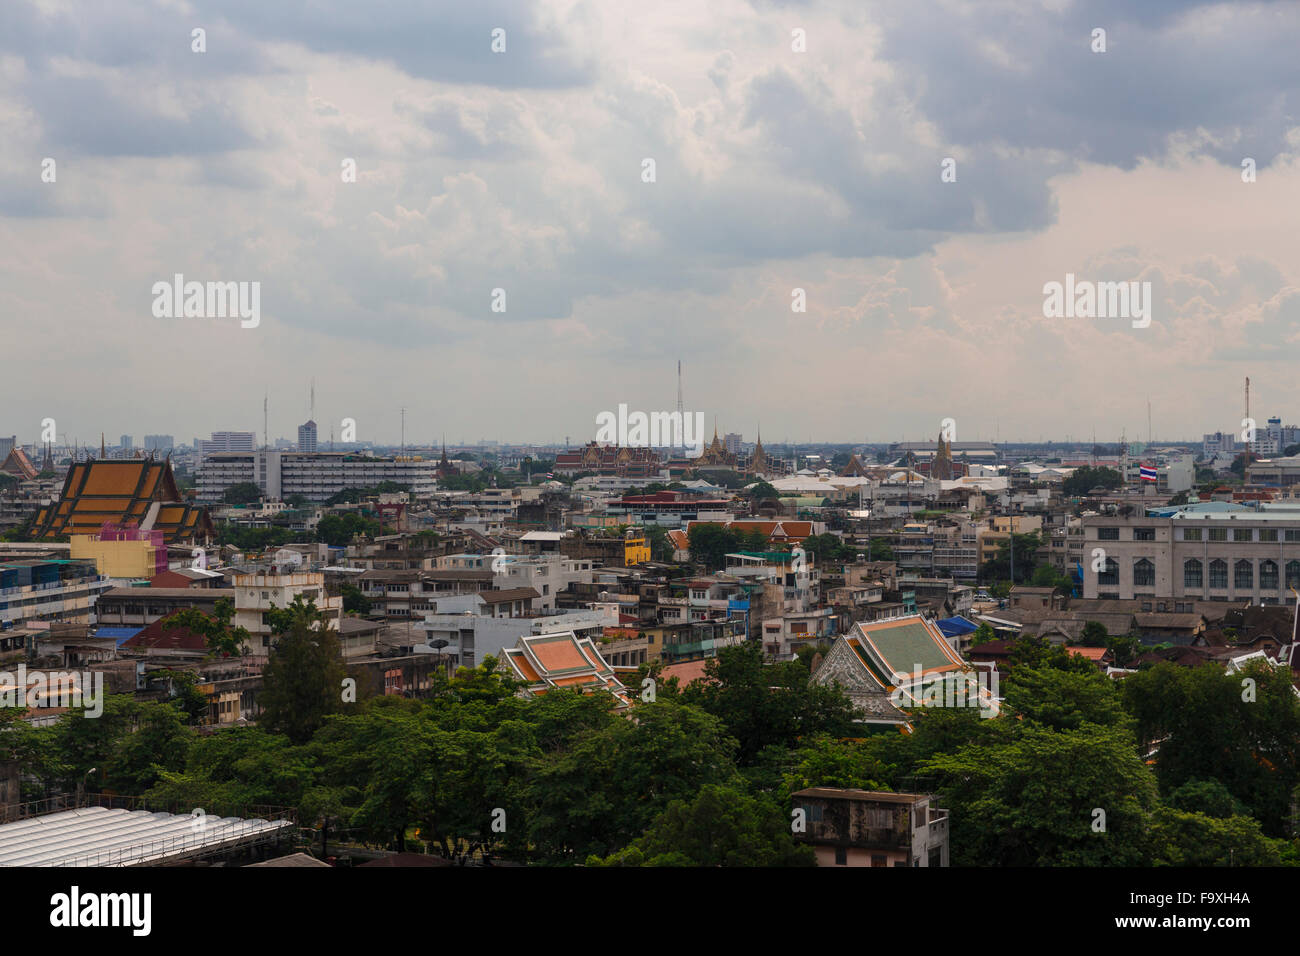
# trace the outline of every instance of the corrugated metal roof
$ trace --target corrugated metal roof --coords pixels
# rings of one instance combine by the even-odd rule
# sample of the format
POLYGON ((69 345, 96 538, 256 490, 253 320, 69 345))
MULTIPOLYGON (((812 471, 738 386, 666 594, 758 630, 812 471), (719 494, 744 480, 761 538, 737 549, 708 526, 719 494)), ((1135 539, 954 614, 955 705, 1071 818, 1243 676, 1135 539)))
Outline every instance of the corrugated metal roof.
POLYGON ((0 866, 121 866, 157 863, 268 836, 292 825, 291 821, 209 817, 97 807, 90 807, 40 816, 0 826, 0 866))

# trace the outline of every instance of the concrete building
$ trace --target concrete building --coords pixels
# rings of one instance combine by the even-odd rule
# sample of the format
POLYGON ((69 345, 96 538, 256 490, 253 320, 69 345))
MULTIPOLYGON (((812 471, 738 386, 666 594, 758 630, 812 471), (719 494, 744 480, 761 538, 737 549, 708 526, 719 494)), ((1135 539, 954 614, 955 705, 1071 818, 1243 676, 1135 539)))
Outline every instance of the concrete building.
POLYGON ((1208 506, 1193 506, 1167 517, 1084 517, 1083 598, 1113 599, 1183 598, 1188 600, 1264 604, 1286 603, 1290 588, 1300 588, 1300 510, 1286 509, 1259 511, 1221 502, 1218 510, 1205 510, 1208 506))
POLYGON ((435 461, 409 457, 377 458, 338 452, 303 453, 259 450, 251 453, 216 453, 205 458, 198 468, 196 482, 197 498, 204 502, 220 502, 227 488, 237 484, 250 482, 258 486, 264 497, 281 500, 300 494, 309 501, 323 501, 346 488, 374 488, 382 482, 391 482, 408 487, 417 495, 430 495, 434 491, 437 465, 435 461))
MULTIPOLYGON (((489 655, 499 658, 507 648, 514 648, 521 637, 551 634, 567 633, 599 642, 606 627, 615 627, 618 623, 618 613, 603 609, 596 611, 578 611, 531 617, 496 616, 472 611, 427 614, 420 628, 427 635, 426 643, 430 650, 450 656, 455 666, 476 667, 489 655)), ((439 612, 452 604, 439 601, 439 612)), ((476 599, 487 595, 472 595, 468 598, 476 599)))
POLYGON ((174 437, 171 435, 146 435, 144 441, 144 450, 147 452, 161 452, 165 453, 172 450, 175 446, 174 437))
POLYGON ((255 449, 255 433, 240 431, 216 431, 211 433, 211 440, 200 440, 196 450, 201 458, 211 454, 224 453, 252 453, 255 449))
POLYGON ((317 453, 317 425, 312 419, 298 427, 298 436, 297 449, 299 453, 312 454, 317 453))
POLYGON ((1246 473, 1247 484, 1283 488, 1300 484, 1300 455, 1288 457, 1276 457, 1252 462, 1247 468, 1246 473))
POLYGON ((162 530, 143 531, 133 526, 124 527, 107 522, 98 534, 71 535, 71 559, 93 561, 101 574, 109 578, 119 580, 148 580, 168 570, 168 551, 162 530))
POLYGON ((803 812, 804 829, 795 828, 794 838, 813 847, 819 866, 921 867, 945 867, 949 865, 948 813, 936 806, 933 797, 921 794, 881 792, 815 786, 792 794, 793 808, 803 812))
POLYGON ((233 624, 247 629, 252 638, 250 653, 255 656, 267 656, 272 643, 272 631, 266 613, 275 608, 286 608, 298 596, 314 601, 317 608, 326 613, 329 628, 337 629, 342 615, 342 597, 328 594, 325 587, 324 574, 320 572, 238 574, 233 577, 235 614, 233 624))
POLYGON ((112 587, 106 576, 99 572, 93 561, 56 559, 0 559, 0 628, 6 629, 34 621, 91 622, 97 598, 112 587))

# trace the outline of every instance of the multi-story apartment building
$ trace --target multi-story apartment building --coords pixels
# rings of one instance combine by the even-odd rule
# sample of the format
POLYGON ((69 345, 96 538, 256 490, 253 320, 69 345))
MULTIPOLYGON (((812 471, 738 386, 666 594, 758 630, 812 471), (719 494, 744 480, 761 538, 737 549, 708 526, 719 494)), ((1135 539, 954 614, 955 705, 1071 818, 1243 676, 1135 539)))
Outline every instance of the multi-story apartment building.
POLYGON ((1188 509, 1167 517, 1084 517, 1083 598, 1124 599, 1167 598, 1263 604, 1285 603, 1290 588, 1300 588, 1300 510, 1253 511, 1228 505, 1225 510, 1188 509))
POLYGON ((235 614, 233 624, 247 629, 252 638, 250 653, 256 656, 267 656, 272 642, 272 632, 266 614, 274 608, 285 608, 301 595, 306 600, 314 601, 316 608, 326 614, 328 626, 337 630, 342 613, 342 597, 327 593, 324 574, 319 572, 299 572, 283 574, 254 573, 250 574, 238 574, 233 577, 235 614))
POLYGON ((144 439, 144 449, 148 452, 166 452, 172 450, 175 446, 173 435, 161 435, 146 435, 144 439))
POLYGON ((112 587, 107 577, 99 573, 93 561, 34 558, 30 559, 0 559, 0 627, 7 628, 35 621, 53 621, 73 623, 91 623, 97 597, 112 587))
POLYGON ((1213 433, 1207 433, 1203 434, 1202 453, 1202 458, 1210 459, 1220 454, 1232 455, 1236 453, 1238 446, 1237 434, 1232 431, 1224 432, 1220 431, 1213 433))
MULTIPOLYGON (((476 667, 489 655, 499 657, 506 648, 513 647, 523 636, 570 632, 599 642, 606 628, 618 625, 618 615, 607 610, 578 611, 534 616, 509 616, 487 615, 468 610, 458 613, 435 613, 426 615, 420 627, 426 634, 429 647, 450 656, 454 666, 476 667)), ((443 607, 450 602, 439 602, 439 612, 443 607)))
POLYGON ((374 488, 382 482, 391 482, 408 487, 417 495, 430 495, 435 488, 437 461, 409 457, 379 458, 339 452, 306 453, 271 451, 257 451, 250 453, 216 453, 204 459, 198 470, 196 481, 197 497, 204 502, 216 502, 221 500, 227 488, 239 483, 250 482, 257 485, 265 497, 281 500, 300 494, 309 501, 322 501, 347 488, 374 488))
POLYGON ((979 569, 979 531, 974 524, 964 523, 957 526, 936 526, 932 532, 933 545, 932 564, 935 573, 946 574, 959 579, 975 579, 979 569))
POLYGON ((302 453, 313 454, 317 452, 317 425, 314 420, 310 420, 298 427, 298 435, 297 450, 302 453))
POLYGON ((197 450, 200 457, 205 457, 212 454, 223 453, 252 453, 255 449, 255 433, 242 431, 213 431, 210 440, 199 440, 197 450))
POLYGON ((572 559, 557 553, 526 555, 460 554, 439 557, 436 564, 439 569, 470 571, 488 571, 492 573, 491 586, 498 589, 534 588, 540 596, 532 603, 535 610, 553 610, 556 606, 556 595, 568 588, 571 583, 586 583, 591 581, 595 563, 591 558, 572 559))

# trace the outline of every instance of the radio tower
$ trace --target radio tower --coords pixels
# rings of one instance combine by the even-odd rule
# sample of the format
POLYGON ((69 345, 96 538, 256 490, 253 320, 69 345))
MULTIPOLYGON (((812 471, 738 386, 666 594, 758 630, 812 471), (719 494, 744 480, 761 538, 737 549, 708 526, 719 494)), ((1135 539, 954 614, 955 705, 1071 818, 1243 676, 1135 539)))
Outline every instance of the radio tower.
POLYGON ((685 421, 682 380, 681 361, 679 358, 677 364, 677 402, 676 409, 681 423, 680 427, 679 435, 682 441, 682 446, 684 449, 685 421))
POLYGON ((264 393, 264 448, 269 448, 268 406, 269 398, 268 393, 264 393))

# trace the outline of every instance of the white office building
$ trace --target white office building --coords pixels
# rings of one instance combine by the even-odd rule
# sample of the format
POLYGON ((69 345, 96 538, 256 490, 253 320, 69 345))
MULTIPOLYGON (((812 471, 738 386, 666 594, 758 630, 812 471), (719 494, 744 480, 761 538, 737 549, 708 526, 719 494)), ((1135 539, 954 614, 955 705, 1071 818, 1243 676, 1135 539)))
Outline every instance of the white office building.
POLYGON ((258 486, 264 497, 281 500, 300 494, 309 501, 322 501, 347 488, 374 488, 382 482, 390 482, 409 487, 416 495, 431 495, 435 487, 437 462, 409 457, 379 458, 340 452, 302 453, 260 450, 250 453, 219 453, 206 457, 198 468, 196 480, 197 497, 200 502, 214 503, 222 500, 225 490, 235 484, 250 482, 258 486))

